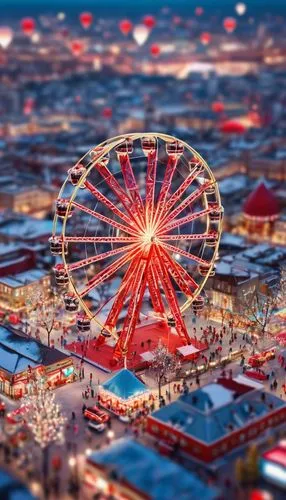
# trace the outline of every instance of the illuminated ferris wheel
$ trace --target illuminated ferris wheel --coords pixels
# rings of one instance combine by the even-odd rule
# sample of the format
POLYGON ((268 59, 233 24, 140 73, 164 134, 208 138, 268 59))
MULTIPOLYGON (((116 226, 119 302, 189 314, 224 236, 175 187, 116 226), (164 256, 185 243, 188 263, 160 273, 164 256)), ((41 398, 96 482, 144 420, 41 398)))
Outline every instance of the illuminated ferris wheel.
POLYGON ((220 239, 223 210, 216 181, 209 167, 200 155, 186 143, 168 135, 154 133, 140 134, 136 133, 110 139, 89 151, 70 170, 57 200, 53 234, 50 240, 51 253, 62 256, 62 262, 54 266, 57 285, 65 287, 64 301, 66 310, 77 313, 77 323, 79 330, 88 332, 93 324, 98 327, 97 346, 105 342, 107 337, 113 336, 115 340, 114 360, 118 360, 127 355, 139 318, 142 305, 147 295, 152 305, 154 317, 163 319, 175 328, 184 345, 191 342, 183 318, 184 312, 191 307, 196 314, 203 306, 202 289, 208 277, 214 273, 214 266, 220 239), (111 283, 117 287, 109 301, 105 318, 96 298, 97 289, 111 283), (123 324, 119 327, 119 319, 124 311, 123 324))

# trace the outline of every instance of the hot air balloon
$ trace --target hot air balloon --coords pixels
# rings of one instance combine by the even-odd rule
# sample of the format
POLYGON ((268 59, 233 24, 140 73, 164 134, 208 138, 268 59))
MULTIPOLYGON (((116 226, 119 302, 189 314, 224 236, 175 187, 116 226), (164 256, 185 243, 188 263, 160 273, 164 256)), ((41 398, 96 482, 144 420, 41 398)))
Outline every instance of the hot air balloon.
POLYGON ((155 27, 156 23, 156 22, 155 18, 151 15, 146 15, 143 19, 143 24, 149 29, 153 29, 155 27))
POLYGON ((223 20, 223 25, 227 33, 231 33, 235 30, 237 25, 237 21, 233 18, 232 17, 228 17, 223 20))
POLYGON ((104 109, 103 107, 102 113, 102 117, 104 117, 106 119, 111 119, 112 117, 112 108, 110 107, 105 107, 104 109))
POLYGON ((200 36, 200 40, 203 45, 208 45, 211 41, 212 37, 210 33, 208 32, 202 32, 200 36))
POLYGON ((77 57, 81 55, 83 53, 84 49, 84 43, 79 40, 73 40, 70 45, 70 49, 75 57, 77 57))
POLYGON ((204 11, 202 7, 199 6, 195 8, 195 14, 196 16, 200 16, 202 15, 204 11))
POLYGON ((127 19, 123 19, 119 24, 119 28, 122 34, 126 36, 131 32, 132 28, 133 27, 132 22, 127 19))
POLYGON ((90 27, 93 21, 93 15, 89 12, 82 12, 79 17, 81 25, 85 29, 91 28, 90 27))
POLYGON ((21 28, 24 34, 28 36, 31 36, 33 33, 35 29, 36 24, 34 19, 29 17, 28 17, 21 19, 21 28))
POLYGON ((222 123, 220 127, 220 131, 225 134, 236 134, 240 135, 245 133, 246 129, 244 125, 238 121, 232 120, 227 120, 222 123))
POLYGON ((216 113, 221 113, 225 110, 223 102, 219 101, 214 101, 211 106, 212 111, 216 113))
POLYGON ((141 46, 145 43, 148 38, 150 30, 144 25, 142 24, 135 26, 133 32, 133 37, 138 45, 141 46))
POLYGON ((11 28, 3 26, 1 26, 0 29, 0 46, 2 49, 6 49, 10 44, 12 42, 13 36, 13 32, 11 28))
POLYGON ((235 9, 238 15, 242 16, 243 15, 244 15, 247 9, 246 5, 243 3, 237 3, 235 7, 235 9))
POLYGON ((160 46, 156 44, 152 44, 150 48, 150 53, 153 57, 157 57, 159 56, 161 51, 160 46))

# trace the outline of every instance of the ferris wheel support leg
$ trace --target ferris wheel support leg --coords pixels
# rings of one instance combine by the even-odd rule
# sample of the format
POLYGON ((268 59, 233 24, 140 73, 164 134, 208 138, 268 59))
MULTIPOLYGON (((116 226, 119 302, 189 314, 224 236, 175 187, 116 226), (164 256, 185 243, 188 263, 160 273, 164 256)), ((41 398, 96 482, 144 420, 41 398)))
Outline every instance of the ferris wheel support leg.
POLYGON ((183 319, 181 313, 173 287, 168 273, 168 269, 165 268, 162 257, 160 253, 160 249, 156 247, 155 255, 156 253, 156 257, 155 261, 158 269, 160 280, 162 284, 165 294, 168 303, 175 322, 176 329, 178 334, 186 345, 190 343, 190 339, 183 319))
POLYGON ((127 357, 129 349, 139 316, 142 303, 147 283, 147 274, 151 258, 152 252, 152 246, 145 258, 141 258, 131 289, 131 296, 127 313, 120 336, 114 350, 113 356, 113 360, 117 360, 127 357))
POLYGON ((191 276, 190 277, 186 270, 172 259, 166 251, 160 246, 161 256, 166 270, 167 268, 170 274, 177 284, 182 292, 189 298, 193 295, 194 289, 198 288, 198 286, 191 276))
POLYGON ((159 287, 159 279, 158 274, 155 267, 151 264, 148 269, 147 276, 147 282, 153 307, 153 308, 155 312, 163 315, 164 313, 164 307, 159 287))

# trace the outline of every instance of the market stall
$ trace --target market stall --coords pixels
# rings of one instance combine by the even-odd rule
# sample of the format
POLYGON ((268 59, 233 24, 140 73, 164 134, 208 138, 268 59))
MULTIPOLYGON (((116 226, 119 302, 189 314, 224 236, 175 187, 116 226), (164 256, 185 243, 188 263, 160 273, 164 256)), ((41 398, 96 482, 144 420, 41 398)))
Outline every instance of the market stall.
POLYGON ((119 416, 130 415, 145 407, 150 398, 150 391, 147 386, 136 377, 132 372, 125 368, 123 368, 115 373, 114 375, 102 384, 99 388, 98 400, 99 404, 119 416))

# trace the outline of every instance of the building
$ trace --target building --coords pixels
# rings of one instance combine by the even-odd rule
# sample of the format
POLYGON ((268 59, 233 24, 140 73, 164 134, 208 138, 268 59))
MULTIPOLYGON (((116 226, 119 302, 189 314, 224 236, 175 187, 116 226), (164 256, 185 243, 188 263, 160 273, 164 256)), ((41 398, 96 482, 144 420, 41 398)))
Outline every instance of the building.
POLYGON ((91 454, 87 459, 84 474, 83 499, 106 498, 111 497, 115 500, 125 499, 132 500, 166 500, 198 498, 209 500, 217 498, 217 491, 207 486, 192 473, 151 449, 132 439, 119 439, 109 446, 91 454))
POLYGON ((132 372, 125 368, 123 368, 117 372, 100 386, 99 391, 99 400, 101 405, 119 415, 128 415, 139 410, 149 398, 150 392, 147 386, 136 377, 132 372))
POLYGON ((10 210, 16 213, 28 214, 42 216, 51 211, 52 209, 55 197, 55 191, 46 189, 39 186, 24 185, 20 186, 12 182, 4 186, 0 185, 0 209, 10 210))
POLYGON ((48 296, 50 292, 51 280, 51 275, 46 271, 35 268, 21 273, 5 276, 0 278, 0 310, 18 312, 23 312, 26 308, 26 299, 31 296, 36 289, 39 289, 48 296))
POLYGON ((172 450, 175 445, 179 447, 180 453, 189 455, 203 462, 209 463, 254 439, 265 432, 269 428, 273 428, 284 423, 286 416, 286 403, 272 394, 263 392, 263 386, 253 382, 244 377, 240 377, 238 381, 232 379, 220 378, 216 381, 185 395, 180 396, 178 400, 154 412, 147 417, 147 432, 157 440, 165 442, 172 450))
POLYGON ((14 399, 21 398, 29 388, 29 384, 35 373, 45 377, 48 386, 52 388, 74 381, 74 369, 72 357, 67 355, 56 349, 48 347, 33 339, 17 333, 6 327, 0 326, 0 392, 14 399))
POLYGON ((0 469, 0 498, 4 500, 5 499, 10 500, 14 499, 29 500, 36 500, 36 498, 22 482, 18 478, 14 477, 9 473, 6 470, 0 469))

